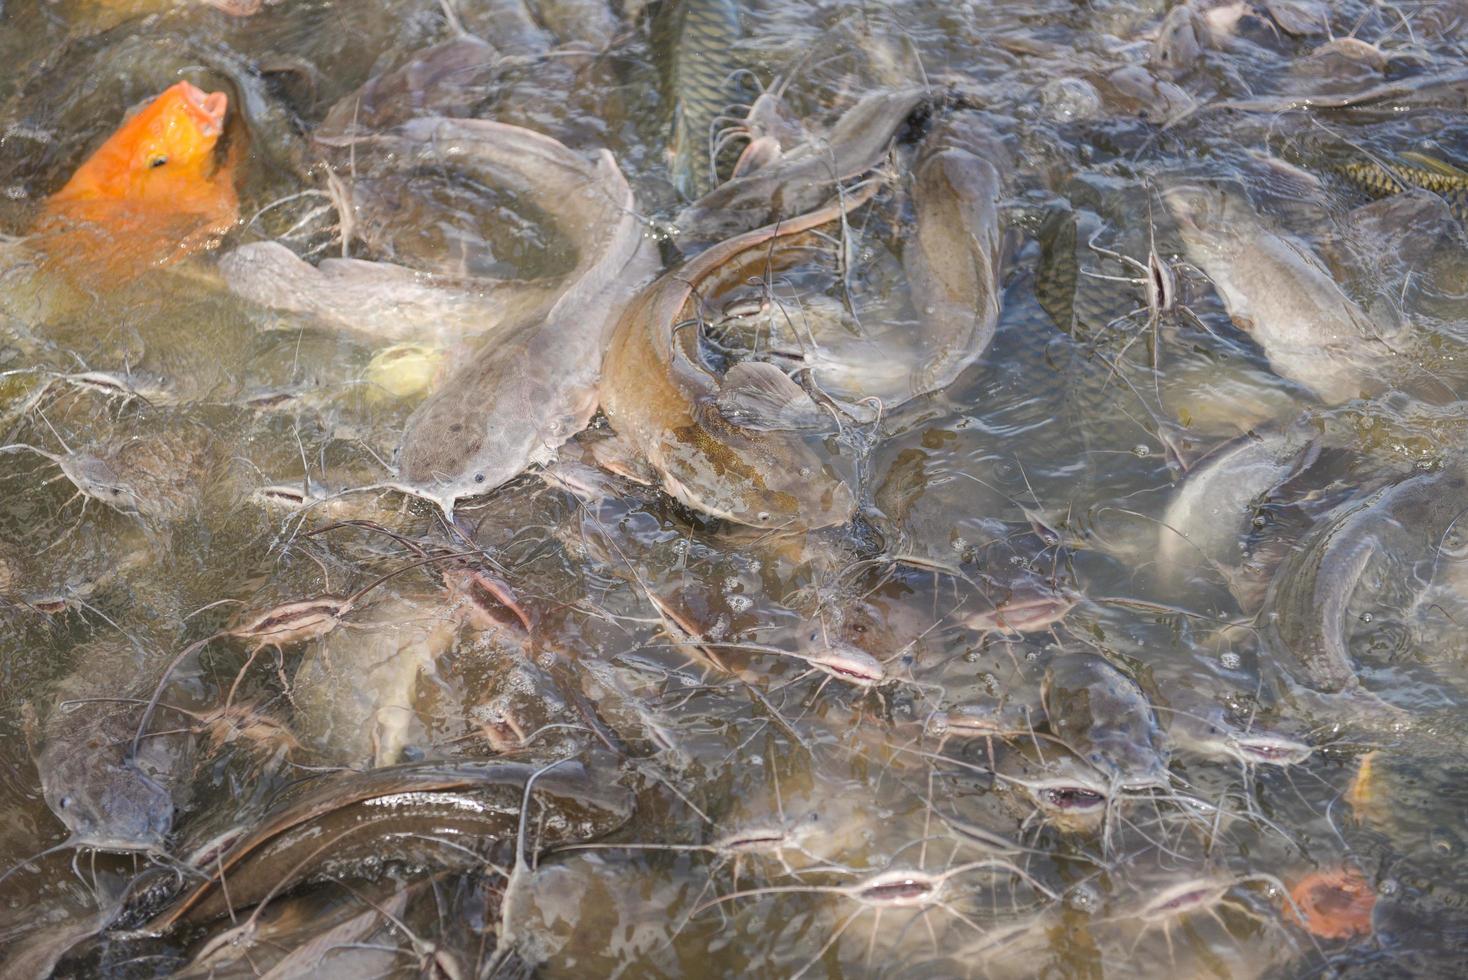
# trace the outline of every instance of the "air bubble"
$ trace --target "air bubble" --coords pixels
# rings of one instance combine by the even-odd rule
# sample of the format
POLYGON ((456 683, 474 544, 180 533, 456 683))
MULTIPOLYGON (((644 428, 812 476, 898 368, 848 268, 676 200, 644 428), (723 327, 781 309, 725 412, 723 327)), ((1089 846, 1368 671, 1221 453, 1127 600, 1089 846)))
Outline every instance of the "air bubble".
POLYGON ((1100 896, 1094 888, 1085 885, 1075 887, 1066 897, 1066 904, 1075 910, 1088 914, 1094 913, 1100 907, 1100 896))

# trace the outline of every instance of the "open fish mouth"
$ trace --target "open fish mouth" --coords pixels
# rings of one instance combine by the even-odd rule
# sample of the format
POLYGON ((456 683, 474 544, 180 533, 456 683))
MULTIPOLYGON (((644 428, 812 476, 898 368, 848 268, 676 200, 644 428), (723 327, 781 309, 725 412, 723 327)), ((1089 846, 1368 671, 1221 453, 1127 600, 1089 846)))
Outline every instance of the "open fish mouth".
POLYGON ((1039 787, 1033 792, 1039 802, 1048 809, 1071 814, 1098 812, 1105 809, 1108 799, 1105 792, 1077 783, 1063 783, 1039 787))
POLYGON ((216 137, 222 134, 224 122, 228 107, 228 96, 222 92, 206 92, 189 82, 180 82, 180 91, 187 106, 196 120, 205 136, 216 137))

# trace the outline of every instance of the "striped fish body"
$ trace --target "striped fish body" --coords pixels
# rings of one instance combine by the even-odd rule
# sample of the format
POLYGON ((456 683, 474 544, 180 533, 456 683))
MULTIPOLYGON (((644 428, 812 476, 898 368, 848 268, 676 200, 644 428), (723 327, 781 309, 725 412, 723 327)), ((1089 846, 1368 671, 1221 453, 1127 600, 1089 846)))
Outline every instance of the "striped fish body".
POLYGON ((682 0, 671 13, 673 30, 665 35, 671 46, 664 61, 671 66, 667 77, 673 104, 670 150, 673 182, 680 195, 689 200, 697 199, 714 184, 713 164, 710 158, 710 130, 730 101, 730 78, 738 66, 732 49, 740 36, 739 11, 735 0, 682 0))
POLYGON ((1410 187, 1422 188, 1438 194, 1447 201, 1452 212, 1459 220, 1468 221, 1468 173, 1452 171, 1448 168, 1436 169, 1408 164, 1394 163, 1390 168, 1374 162, 1357 160, 1338 166, 1338 171, 1354 184, 1375 197, 1383 197, 1398 193, 1410 187))

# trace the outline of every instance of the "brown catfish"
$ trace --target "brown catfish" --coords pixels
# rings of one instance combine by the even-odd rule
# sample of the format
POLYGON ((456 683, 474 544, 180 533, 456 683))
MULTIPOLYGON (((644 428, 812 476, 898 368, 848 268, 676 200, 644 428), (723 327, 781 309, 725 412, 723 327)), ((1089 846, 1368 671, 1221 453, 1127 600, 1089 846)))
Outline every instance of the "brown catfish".
POLYGON ((813 210, 832 196, 838 183, 866 173, 882 161, 903 124, 928 96, 922 88, 878 92, 864 97, 841 117, 826 137, 801 144, 770 165, 724 183, 690 205, 676 220, 680 238, 688 242, 712 242, 813 210))
MULTIPOLYGON (((737 425, 719 404, 729 404, 727 384, 698 357, 696 330, 679 328, 699 321, 700 296, 716 293, 716 282, 740 282, 762 267, 777 241, 798 236, 827 224, 868 200, 876 190, 870 185, 806 215, 753 231, 716 245, 658 279, 635 299, 619 321, 604 361, 601 404, 616 431, 655 469, 666 492, 706 514, 757 527, 813 528, 842 523, 850 516, 856 500, 849 486, 823 462, 795 427, 756 422, 744 414, 737 425)), ((761 382, 773 415, 790 416, 779 408, 809 396, 770 364, 767 372, 739 371, 739 383, 761 382)))
MULTIPOLYGON (((532 464, 548 462, 563 443, 585 427, 595 410, 603 350, 617 317, 636 291, 656 270, 656 255, 638 220, 633 195, 610 153, 603 149, 592 164, 546 137, 539 138, 559 151, 542 163, 542 169, 559 168, 562 172, 555 182, 566 185, 559 208, 575 208, 583 238, 580 258, 567 287, 545 314, 520 321, 489 342, 410 417, 404 434, 399 457, 399 481, 414 494, 435 501, 449 514, 458 500, 482 494, 510 480, 532 464)), ((456 131, 478 131, 486 140, 511 127, 475 121, 451 124, 456 131)))
POLYGON ((545 316, 569 286, 603 268, 614 244, 627 242, 626 184, 613 162, 606 155, 590 161, 551 138, 524 128, 483 120, 422 117, 384 133, 339 139, 360 155, 407 174, 416 169, 453 172, 512 193, 536 205, 576 249, 577 262, 568 274, 526 280, 447 275, 389 263, 346 258, 324 260, 314 267, 277 242, 251 242, 222 257, 219 267, 230 289, 242 298, 274 308, 315 316, 336 326, 390 340, 423 339, 454 340, 508 329, 545 316))
MULTIPOLYGON (((342 875, 356 866, 378 866, 392 858, 457 866, 478 863, 468 845, 484 837, 512 838, 519 822, 525 786, 537 770, 528 764, 478 761, 402 765, 323 778, 299 798, 266 815, 248 832, 219 851, 210 849, 190 857, 205 877, 144 928, 161 933, 182 922, 203 922, 262 901, 289 876, 308 878, 323 871, 342 875)), ((545 821, 541 842, 547 846, 595 837, 618 828, 632 813, 631 795, 610 779, 594 778, 582 764, 567 762, 535 781, 538 792, 560 799, 554 818, 545 821)))

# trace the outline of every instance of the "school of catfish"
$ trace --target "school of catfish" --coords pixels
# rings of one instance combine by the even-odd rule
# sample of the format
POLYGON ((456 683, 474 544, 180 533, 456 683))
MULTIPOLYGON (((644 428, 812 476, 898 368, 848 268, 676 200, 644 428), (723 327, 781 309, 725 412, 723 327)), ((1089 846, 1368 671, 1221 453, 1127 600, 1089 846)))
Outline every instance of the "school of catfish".
POLYGON ((583 976, 1457 976, 1468 950, 1468 764, 1468 6, 1460 2, 845 3, 800 0, 8 0, 0 11, 0 973, 8 977, 583 976))

